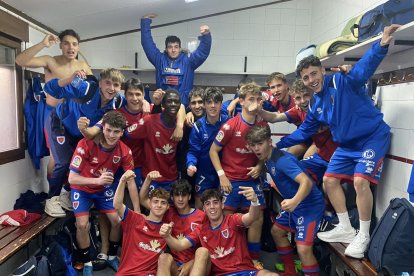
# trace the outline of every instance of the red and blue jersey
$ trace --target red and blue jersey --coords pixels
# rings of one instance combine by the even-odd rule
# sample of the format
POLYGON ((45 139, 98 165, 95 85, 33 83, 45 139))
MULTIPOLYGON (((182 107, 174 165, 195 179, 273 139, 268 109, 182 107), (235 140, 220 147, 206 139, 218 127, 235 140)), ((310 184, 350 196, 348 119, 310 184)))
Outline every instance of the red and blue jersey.
POLYGON ((222 223, 217 228, 211 228, 208 218, 186 237, 194 246, 200 245, 208 250, 210 254, 212 265, 212 274, 218 276, 224 275, 241 271, 252 270, 256 270, 252 262, 247 246, 246 229, 242 221, 242 214, 232 214, 224 216, 222 223))
POLYGON ((155 170, 159 171, 162 176, 161 178, 157 179, 157 182, 165 182, 177 180, 177 173, 176 154, 178 142, 172 140, 171 137, 175 129, 175 125, 171 127, 167 127, 161 118, 162 114, 154 114, 148 115, 138 121, 138 123, 135 123, 128 127, 126 135, 128 139, 144 139, 144 145, 145 161, 143 165, 142 176, 145 178, 148 173, 155 170))
POLYGON ((167 246, 165 240, 158 234, 163 222, 155 222, 146 220, 144 216, 133 211, 127 208, 122 221, 123 241, 120 263, 120 265, 116 275, 129 275, 155 275, 157 271, 159 257, 165 250, 167 246))
MULTIPOLYGON (((247 174, 250 170, 247 168, 256 166, 258 162, 256 155, 247 147, 247 143, 244 138, 249 129, 257 123, 249 124, 243 119, 240 113, 236 117, 232 118, 223 124, 216 136, 214 143, 222 148, 222 154, 221 165, 226 174, 227 178, 232 181, 240 181, 253 180, 247 174)), ((258 125, 265 125, 265 122, 259 122, 258 125)))
MULTIPOLYGON (((111 172, 114 174, 120 167, 125 171, 134 169, 134 167, 131 150, 123 142, 119 141, 113 149, 109 150, 104 148, 98 143, 93 140, 89 140, 84 138, 79 141, 74 153, 70 165, 70 170, 75 172, 84 177, 93 178, 99 178, 102 173, 107 172, 111 172)), ((93 193, 103 191, 106 187, 99 185, 77 185, 71 184, 70 186, 78 190, 84 191, 89 193, 93 193)))
MULTIPOLYGON (((170 207, 163 217, 163 221, 166 223, 174 222, 171 235, 178 239, 183 239, 187 235, 196 229, 199 225, 201 225, 206 218, 205 213, 199 209, 195 209, 191 212, 187 214, 179 214, 175 207, 170 207)), ((195 258, 194 257, 196 248, 193 247, 182 251, 177 251, 171 250, 171 253, 175 261, 182 263, 185 263, 195 258)))

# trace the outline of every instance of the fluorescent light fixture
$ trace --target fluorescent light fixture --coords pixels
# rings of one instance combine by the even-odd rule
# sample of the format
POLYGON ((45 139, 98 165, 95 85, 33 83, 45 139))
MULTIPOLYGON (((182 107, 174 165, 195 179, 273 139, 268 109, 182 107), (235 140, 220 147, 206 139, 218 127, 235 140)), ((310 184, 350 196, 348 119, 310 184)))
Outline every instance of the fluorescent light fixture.
POLYGON ((185 0, 186 3, 189 3, 199 1, 197 0, 185 0))

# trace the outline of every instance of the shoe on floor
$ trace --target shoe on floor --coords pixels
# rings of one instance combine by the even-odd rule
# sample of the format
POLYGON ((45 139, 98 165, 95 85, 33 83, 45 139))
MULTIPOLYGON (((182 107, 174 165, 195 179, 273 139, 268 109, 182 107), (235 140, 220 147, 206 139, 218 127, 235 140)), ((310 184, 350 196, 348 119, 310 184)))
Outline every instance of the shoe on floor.
POLYGON ((97 271, 105 269, 107 266, 107 262, 108 256, 106 254, 102 253, 101 253, 97 256, 96 260, 93 260, 92 263, 94 271, 97 271))
POLYGON ((47 214, 52 217, 61 218, 66 216, 66 214, 64 210, 62 208, 60 204, 59 196, 55 196, 50 199, 48 199, 46 200, 45 209, 46 214, 47 214))
POLYGON ((85 265, 83 268, 82 275, 85 276, 93 276, 93 267, 89 265, 85 265))
POLYGON ((37 262, 36 257, 34 256, 32 256, 24 263, 15 270, 12 274, 12 276, 21 276, 26 275, 36 268, 37 262))
POLYGON ((344 253, 347 256, 359 259, 363 259, 365 251, 367 250, 370 239, 369 235, 367 235, 364 233, 359 232, 352 242, 349 244, 344 253))
POLYGON ((107 266, 111 267, 116 273, 118 271, 120 263, 118 257, 113 258, 115 259, 109 260, 108 258, 107 262, 106 260, 107 266))
POLYGON ((62 191, 59 197, 59 202, 62 208, 69 211, 73 211, 73 208, 71 199, 70 192, 66 191, 62 191))
POLYGON ((317 233, 317 237, 321 240, 327 242, 336 242, 351 243, 354 239, 356 235, 356 232, 354 228, 349 229, 351 230, 346 230, 339 224, 338 224, 331 230, 323 232, 319 232, 317 233))

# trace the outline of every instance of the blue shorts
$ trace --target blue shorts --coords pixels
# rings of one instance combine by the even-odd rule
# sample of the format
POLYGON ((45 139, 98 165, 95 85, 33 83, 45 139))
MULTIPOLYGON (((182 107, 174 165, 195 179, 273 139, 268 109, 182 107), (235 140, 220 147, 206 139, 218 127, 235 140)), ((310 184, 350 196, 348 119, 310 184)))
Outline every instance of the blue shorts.
POLYGON ((243 195, 238 193, 240 191, 239 186, 253 187, 262 208, 265 208, 265 200, 262 185, 259 180, 252 180, 248 181, 230 181, 232 186, 232 190, 230 194, 222 192, 223 196, 223 201, 225 209, 229 210, 246 209, 250 209, 251 202, 246 199, 243 195))
POLYGON ((115 190, 112 184, 111 186, 107 188, 103 191, 95 193, 90 193, 72 188, 71 191, 71 199, 73 207, 73 211, 75 216, 85 216, 89 215, 89 211, 93 202, 96 209, 104 213, 109 213, 116 212, 113 206, 113 201, 115 193, 115 190))
POLYGON ((338 147, 331 159, 325 174, 327 176, 342 179, 347 179, 353 181, 353 177, 361 177, 369 181, 374 184, 378 184, 382 172, 383 162, 385 156, 389 148, 390 142, 390 133, 388 132, 373 136, 376 139, 371 139, 365 143, 362 149, 358 150, 350 149, 351 148, 338 147))
POLYGON ((258 271, 259 270, 243 270, 245 271, 234 272, 234 273, 226 274, 223 276, 252 276, 257 275, 258 271))
POLYGON ((282 229, 286 231, 295 233, 296 243, 303 244, 311 246, 318 231, 320 223, 324 213, 324 206, 320 206, 322 207, 317 209, 315 208, 310 209, 308 208, 303 208, 303 210, 296 210, 290 213, 285 211, 281 211, 275 218, 275 226, 282 229))
MULTIPOLYGON (((143 183, 141 176, 142 167, 137 167, 133 170, 136 176, 135 178, 135 182, 138 190, 138 193, 141 188, 143 183)), ((113 183, 114 187, 117 187, 120 179, 124 173, 124 170, 121 168, 119 168, 116 172, 115 174, 113 183)), ((116 189, 117 188, 113 189, 116 190, 116 189)))
POLYGON ((214 177, 210 176, 212 175, 207 175, 207 176, 200 173, 197 173, 196 181, 195 186, 195 192, 197 196, 201 196, 204 191, 210 189, 217 189, 220 187, 220 183, 216 173, 214 177))
POLYGON ((319 154, 316 153, 312 155, 299 161, 303 166, 303 167, 308 175, 312 177, 313 181, 317 184, 318 184, 322 183, 324 174, 325 174, 329 162, 328 162, 321 158, 319 154))

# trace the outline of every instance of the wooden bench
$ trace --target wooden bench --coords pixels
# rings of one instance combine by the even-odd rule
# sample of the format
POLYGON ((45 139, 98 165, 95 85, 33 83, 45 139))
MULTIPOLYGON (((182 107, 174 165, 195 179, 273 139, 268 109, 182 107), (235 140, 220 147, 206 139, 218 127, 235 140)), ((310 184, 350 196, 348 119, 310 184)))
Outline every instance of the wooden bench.
MULTIPOLYGON (((41 234, 43 235, 45 230, 57 219, 44 214, 39 220, 29 225, 21 227, 11 226, 6 226, 0 225, 0 265, 4 263, 8 259, 12 256, 18 251, 23 248, 30 243, 30 241, 37 237, 37 236, 41 234)), ((28 256, 29 258, 29 251, 28 256)))
POLYGON ((365 258, 360 260, 348 257, 344 254, 346 248, 348 244, 342 243, 327 243, 328 247, 331 252, 331 258, 332 264, 331 271, 331 275, 337 275, 337 269, 341 270, 345 266, 348 273, 354 274, 360 276, 364 276, 377 275, 376 271, 372 264, 365 258))

